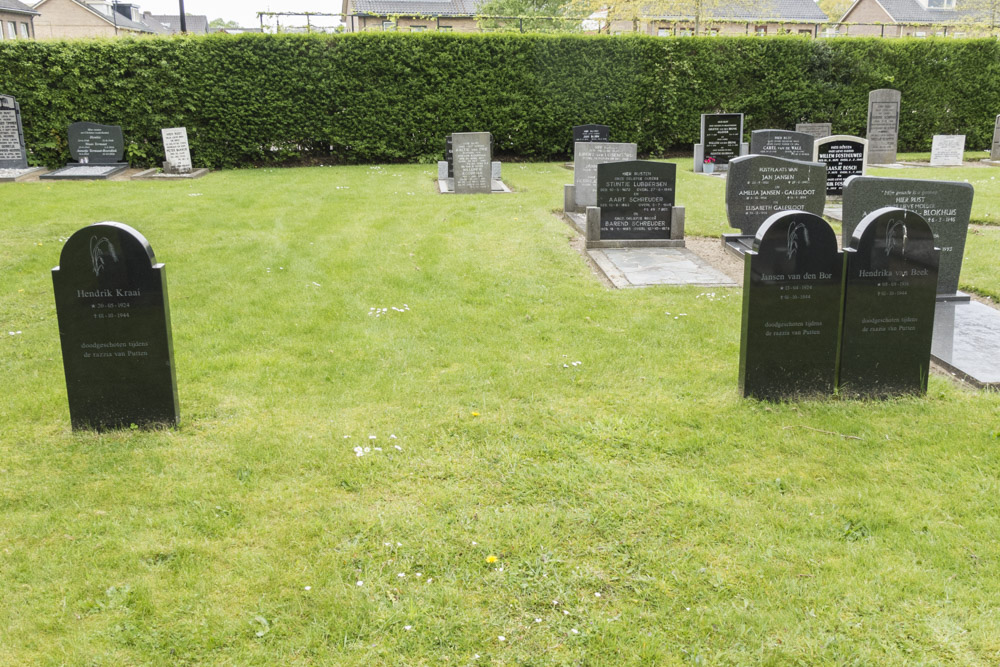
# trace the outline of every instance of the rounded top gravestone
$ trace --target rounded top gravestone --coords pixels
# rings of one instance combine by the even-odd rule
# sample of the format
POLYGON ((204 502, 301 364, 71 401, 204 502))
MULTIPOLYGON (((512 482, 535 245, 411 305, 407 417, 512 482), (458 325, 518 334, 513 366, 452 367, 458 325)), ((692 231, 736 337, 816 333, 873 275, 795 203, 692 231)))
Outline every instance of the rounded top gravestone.
POLYGON ((868 214, 854 230, 846 256, 846 284, 839 384, 843 395, 885 396, 926 391, 933 332, 940 251, 936 248, 932 228, 919 214, 896 207, 885 207, 868 214))
POLYGON ((106 429, 158 423, 177 424, 179 415, 164 265, 156 263, 151 245, 138 231, 122 223, 102 222, 80 229, 67 240, 61 252, 60 265, 52 270, 59 330, 72 425, 76 428, 106 429))
POLYGON ((752 249, 746 252, 741 338, 739 383, 742 395, 767 400, 779 400, 800 396, 832 393, 835 385, 837 347, 839 331, 843 262, 834 231, 822 217, 807 211, 781 211, 769 217, 757 231, 752 249))

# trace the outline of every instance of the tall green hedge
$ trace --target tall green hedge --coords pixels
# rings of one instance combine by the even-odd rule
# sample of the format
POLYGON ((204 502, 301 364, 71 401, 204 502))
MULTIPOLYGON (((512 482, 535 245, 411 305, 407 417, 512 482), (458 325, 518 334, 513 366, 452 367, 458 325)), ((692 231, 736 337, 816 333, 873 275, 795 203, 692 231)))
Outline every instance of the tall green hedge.
POLYGON ((441 152, 445 133, 457 131, 492 131, 500 153, 531 159, 562 157, 571 151, 570 126, 591 121, 611 125, 613 140, 638 142, 640 153, 660 154, 673 149, 688 150, 697 139, 699 114, 713 111, 745 112, 747 128, 792 128, 796 122, 832 122, 836 133, 864 134, 868 91, 889 86, 902 90, 901 150, 928 150, 933 133, 966 134, 968 148, 987 148, 1000 104, 1000 44, 996 40, 743 38, 661 38, 641 37, 366 33, 353 35, 229 35, 81 41, 0 41, 0 91, 20 100, 27 142, 37 164, 57 165, 67 160, 66 127, 81 120, 123 125, 132 164, 150 165, 162 160, 161 127, 187 126, 196 163, 219 167, 307 160, 370 162, 435 159, 441 152))

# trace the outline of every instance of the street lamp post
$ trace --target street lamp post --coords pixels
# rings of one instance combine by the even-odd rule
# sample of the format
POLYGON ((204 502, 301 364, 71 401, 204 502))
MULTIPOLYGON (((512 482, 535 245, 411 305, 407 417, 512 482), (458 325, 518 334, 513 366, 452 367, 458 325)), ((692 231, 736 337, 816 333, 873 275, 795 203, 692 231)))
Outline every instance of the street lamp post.
POLYGON ((187 32, 186 25, 185 9, 184 4, 184 0, 179 0, 180 22, 180 30, 182 34, 187 32))

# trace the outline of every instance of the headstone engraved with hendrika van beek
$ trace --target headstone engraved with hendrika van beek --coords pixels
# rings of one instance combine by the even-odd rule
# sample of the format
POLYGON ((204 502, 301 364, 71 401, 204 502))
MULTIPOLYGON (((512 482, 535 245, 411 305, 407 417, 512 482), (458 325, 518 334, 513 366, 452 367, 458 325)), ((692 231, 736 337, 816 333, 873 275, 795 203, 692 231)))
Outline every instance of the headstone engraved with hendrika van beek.
POLYGON ((849 248, 845 249, 846 265, 839 387, 842 395, 853 396, 882 397, 903 394, 921 394, 926 392, 934 327, 938 261, 940 256, 929 225, 917 213, 889 207, 872 212, 854 229, 849 248))
POLYGON ((179 417, 169 310, 164 265, 156 263, 152 248, 139 232, 121 223, 105 222, 88 226, 74 233, 63 246, 59 265, 52 270, 58 323, 72 426, 76 429, 106 429, 157 424, 177 425, 179 417))
POLYGON ((775 400, 834 392, 839 337, 843 262, 834 231, 822 217, 802 211, 784 211, 771 216, 758 230, 752 248, 744 255, 745 266, 740 353, 739 386, 743 396, 767 400, 775 400))
POLYGON ((825 164, 827 169, 827 180, 826 193, 828 197, 839 197, 843 195, 844 182, 851 176, 864 174, 867 148, 867 139, 846 135, 833 135, 816 141, 813 161, 825 164))
POLYGON ((815 137, 807 133, 784 130, 765 129, 752 131, 749 150, 750 154, 767 155, 803 161, 812 161, 815 137))
POLYGON ((938 298, 968 300, 968 296, 958 291, 958 287, 974 194, 974 187, 966 182, 886 178, 867 176, 853 176, 846 181, 844 192, 843 215, 843 244, 847 247, 855 229, 868 214, 885 207, 897 207, 917 213, 926 221, 934 234, 935 244, 941 252, 938 274, 938 298))
POLYGON ((898 131, 899 124, 901 93, 894 89, 879 89, 870 92, 869 97, 867 132, 866 137, 869 143, 868 164, 895 164, 897 157, 898 131))

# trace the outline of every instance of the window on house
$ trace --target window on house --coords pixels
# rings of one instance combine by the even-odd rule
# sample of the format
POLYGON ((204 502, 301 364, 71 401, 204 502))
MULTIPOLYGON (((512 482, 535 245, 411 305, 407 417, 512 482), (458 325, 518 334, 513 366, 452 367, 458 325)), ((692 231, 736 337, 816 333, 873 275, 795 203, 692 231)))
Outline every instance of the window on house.
POLYGON ((17 31, 16 22, 10 21, 8 24, 8 37, 11 39, 17 39, 17 31))
POLYGON ((924 31, 915 31, 914 36, 919 38, 923 38, 927 36, 927 33, 924 31))
POLYGON ((410 32, 422 32, 426 31, 426 26, 420 25, 412 25, 414 26, 410 26, 410 32))
POLYGON ((755 34, 758 36, 767 36, 767 25, 756 25, 755 28, 755 34))
POLYGON ((709 36, 718 36, 719 34, 719 30, 714 28, 709 30, 709 36))
POLYGON ((661 37, 665 37, 670 35, 670 30, 667 28, 658 28, 657 31, 657 36, 661 37))
POLYGON ((392 31, 396 29, 396 24, 392 21, 382 21, 382 27, 383 31, 392 31))
POLYGON ((438 27, 439 32, 440 31, 446 32, 450 32, 454 29, 453 28, 452 26, 443 26, 443 25, 438 27))
POLYGON ((810 30, 800 29, 798 32, 799 35, 808 36, 812 36, 814 31, 810 30))
POLYGON ((21 25, 21 29, 22 37, 26 38, 30 38, 30 28, 28 23, 22 21, 21 25))
POLYGON ((682 30, 681 28, 679 35, 685 37, 689 37, 693 35, 692 29, 688 28, 683 28, 682 30))

